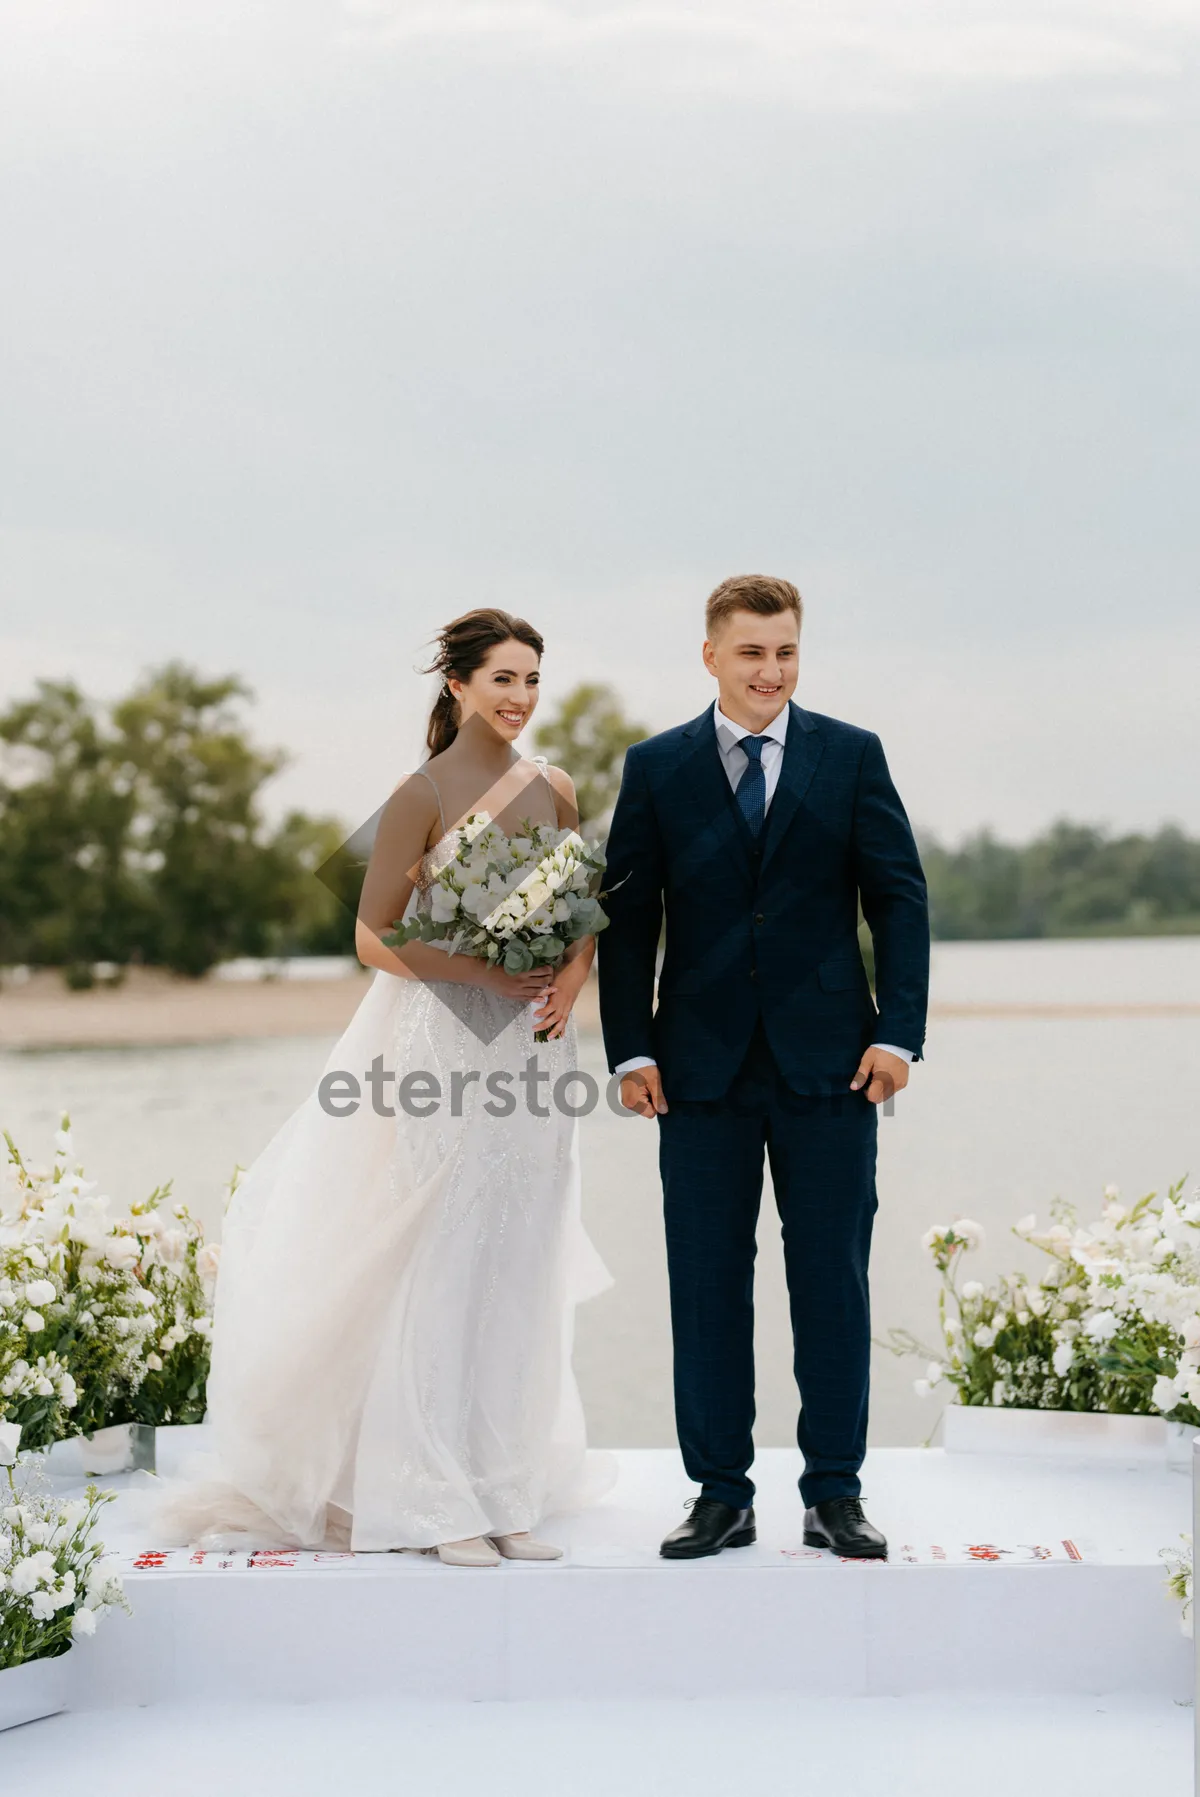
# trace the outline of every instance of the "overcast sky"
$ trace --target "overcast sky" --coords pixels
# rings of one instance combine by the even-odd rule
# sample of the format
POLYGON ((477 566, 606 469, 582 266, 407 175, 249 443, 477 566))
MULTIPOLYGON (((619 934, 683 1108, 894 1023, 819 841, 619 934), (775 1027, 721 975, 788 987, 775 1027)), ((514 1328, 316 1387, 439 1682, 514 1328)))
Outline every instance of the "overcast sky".
POLYGON ((644 5, 581 0, 3 0, 0 57, 2 419, 0 701, 65 674, 107 694, 170 655, 247 675, 259 694, 255 727, 296 757, 273 797, 356 818, 372 811, 417 753, 428 686, 413 671, 435 624, 479 602, 521 610, 546 633, 545 702, 584 676, 610 679, 651 728, 690 717, 713 693, 698 660, 703 596, 726 573, 761 569, 794 578, 807 598, 801 700, 880 731, 914 819, 952 838, 984 823, 1021 836, 1063 813, 1125 827, 1200 823, 1197 427, 1200 239, 1200 14, 1194 0, 917 0, 712 0, 644 5))

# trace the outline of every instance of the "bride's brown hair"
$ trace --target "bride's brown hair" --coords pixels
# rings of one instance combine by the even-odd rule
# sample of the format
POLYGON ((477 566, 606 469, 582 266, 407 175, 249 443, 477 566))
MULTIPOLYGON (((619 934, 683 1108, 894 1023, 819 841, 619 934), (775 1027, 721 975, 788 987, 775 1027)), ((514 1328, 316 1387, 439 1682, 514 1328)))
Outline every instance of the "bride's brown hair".
POLYGON ((544 651, 543 638, 528 622, 496 608, 477 608, 450 622, 436 636, 437 654, 425 672, 440 675, 442 685, 429 718, 426 740, 430 758, 450 747, 459 729, 458 705, 447 683, 451 677, 465 682, 482 666, 491 650, 507 641, 517 641, 532 649, 540 659, 544 651))

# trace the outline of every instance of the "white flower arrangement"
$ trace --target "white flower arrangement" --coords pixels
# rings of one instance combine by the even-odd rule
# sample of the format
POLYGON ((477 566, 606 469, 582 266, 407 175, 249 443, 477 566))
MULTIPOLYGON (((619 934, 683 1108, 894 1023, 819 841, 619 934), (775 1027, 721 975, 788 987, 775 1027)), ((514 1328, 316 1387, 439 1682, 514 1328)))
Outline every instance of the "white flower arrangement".
POLYGON ((0 1501, 0 1671, 66 1652, 74 1640, 94 1634, 99 1620, 116 1606, 128 1610, 120 1578, 106 1563, 95 1531, 100 1510, 111 1498, 90 1485, 83 1498, 65 1502, 46 1493, 41 1473, 29 1456, 14 1468, 20 1431, 15 1424, 0 1424, 0 1466, 4 1466, 7 1502, 0 1501))
POLYGON ((586 842, 575 830, 523 823, 511 839, 485 812, 471 814, 457 832, 452 857, 437 871, 410 921, 396 920, 391 933, 381 938, 387 946, 401 948, 413 941, 446 943, 449 951, 483 959, 514 975, 540 964, 559 966, 571 942, 602 931, 608 921, 598 899, 605 858, 598 844, 586 842))
POLYGON ((1058 1207, 1050 1227, 1039 1231, 1035 1215, 1022 1218, 1013 1233, 1049 1255, 1052 1265, 1036 1284, 1021 1273, 1003 1276, 990 1287, 974 1279, 957 1284, 963 1254, 981 1245, 982 1231, 967 1220, 929 1230, 922 1239, 940 1273, 939 1316, 944 1348, 933 1352, 905 1330, 892 1330, 889 1344, 897 1353, 918 1353, 931 1363, 927 1375, 914 1383, 922 1396, 944 1381, 963 1404, 1134 1414, 1160 1414, 1175 1422, 1200 1425, 1200 1198, 1184 1201, 1182 1180, 1159 1202, 1153 1192, 1127 1207, 1114 1187, 1106 1188, 1101 1216, 1084 1226, 1070 1207, 1058 1207))
POLYGON ((191 1422, 203 1416, 216 1259, 184 1205, 164 1209, 170 1188, 162 1187, 121 1216, 84 1176, 74 1157, 68 1119, 63 1119, 50 1169, 30 1168, 6 1133, 7 1159, 0 1178, 0 1424, 19 1425, 26 1448, 45 1447, 69 1433, 88 1433, 115 1422, 191 1422))
POLYGON ((1160 1556, 1168 1568, 1167 1592, 1181 1604, 1180 1627, 1186 1638, 1193 1639, 1193 1542, 1191 1534, 1183 1534, 1180 1538, 1182 1545, 1179 1549, 1161 1549, 1160 1556))

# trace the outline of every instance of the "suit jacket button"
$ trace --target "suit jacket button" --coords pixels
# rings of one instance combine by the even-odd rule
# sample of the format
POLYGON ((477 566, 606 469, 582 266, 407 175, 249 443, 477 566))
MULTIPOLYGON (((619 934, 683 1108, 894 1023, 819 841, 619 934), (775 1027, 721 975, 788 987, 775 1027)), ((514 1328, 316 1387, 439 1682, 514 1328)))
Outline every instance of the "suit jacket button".
POLYGON ((752 968, 749 975, 751 981, 756 980, 757 976, 757 970, 752 968))
POLYGON ((764 914, 760 913, 756 913, 753 920, 755 925, 760 926, 764 923, 765 919, 764 914))

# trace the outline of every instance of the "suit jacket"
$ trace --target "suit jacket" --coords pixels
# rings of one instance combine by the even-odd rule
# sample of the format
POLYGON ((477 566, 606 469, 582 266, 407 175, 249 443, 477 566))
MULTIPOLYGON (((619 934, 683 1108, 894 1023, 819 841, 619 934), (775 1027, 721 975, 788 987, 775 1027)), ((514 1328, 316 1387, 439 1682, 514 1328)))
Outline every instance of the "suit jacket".
POLYGON ((704 1100, 722 1097, 740 1066, 759 1018, 783 1077, 799 1093, 846 1091, 864 1049, 875 1040, 922 1052, 927 1004, 929 941, 926 884, 912 832, 875 734, 791 704, 781 772, 760 839, 753 841, 721 763, 711 706, 699 717, 638 744, 628 752, 607 848, 607 927, 598 941, 601 1015, 610 1068, 641 1054, 659 1062, 667 1098, 704 1100), (874 941, 877 1012, 856 937, 859 902, 874 941), (656 958, 665 914, 666 942, 655 1007, 656 958))

